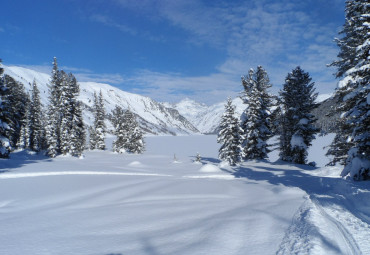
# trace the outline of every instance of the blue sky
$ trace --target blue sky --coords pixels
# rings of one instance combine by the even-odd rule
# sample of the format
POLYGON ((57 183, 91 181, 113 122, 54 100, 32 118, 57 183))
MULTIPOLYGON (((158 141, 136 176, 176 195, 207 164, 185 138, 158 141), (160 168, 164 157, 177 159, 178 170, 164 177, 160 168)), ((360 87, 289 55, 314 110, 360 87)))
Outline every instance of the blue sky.
POLYGON ((52 58, 56 56, 62 69, 75 73, 79 81, 93 81, 109 83, 126 91, 148 96, 159 101, 175 102, 187 97, 208 104, 224 101, 229 96, 237 96, 241 89, 240 76, 247 74, 249 69, 262 65, 267 71, 273 85, 272 92, 276 93, 280 89, 288 72, 299 65, 310 74, 316 84, 316 90, 321 93, 329 93, 334 91, 337 81, 333 75, 335 69, 325 67, 338 55, 338 48, 333 41, 344 22, 344 0, 283 0, 279 1, 267 0, 215 0, 211 1, 189 0, 63 0, 56 1, 43 0, 5 0, 1 2, 0 29, 0 57, 5 65, 21 65, 50 73, 52 58))

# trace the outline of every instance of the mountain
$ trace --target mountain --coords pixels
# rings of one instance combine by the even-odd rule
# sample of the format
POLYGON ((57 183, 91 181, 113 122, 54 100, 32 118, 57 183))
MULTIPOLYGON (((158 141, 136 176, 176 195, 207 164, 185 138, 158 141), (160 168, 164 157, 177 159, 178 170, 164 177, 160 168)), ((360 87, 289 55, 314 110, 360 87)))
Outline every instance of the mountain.
MULTIPOLYGON (((208 134, 213 134, 217 133, 219 124, 222 116, 225 110, 225 105, 226 101, 216 104, 209 106, 199 103, 187 98, 175 104, 171 104, 165 103, 166 106, 176 109, 179 113, 187 118, 201 133, 208 134)), ((233 103, 236 107, 236 114, 240 116, 245 108, 240 98, 233 99, 233 103)))
MULTIPOLYGON (((94 92, 98 93, 101 89, 107 115, 106 124, 109 130, 114 128, 109 120, 109 115, 116 105, 120 106, 124 109, 130 109, 136 115, 141 127, 147 134, 160 135, 178 135, 195 134, 200 132, 190 122, 175 109, 170 108, 150 98, 127 92, 121 90, 108 84, 91 82, 79 82, 80 86, 80 94, 79 99, 83 102, 84 106, 83 117, 86 125, 92 125, 93 121, 93 116, 92 109, 94 92)), ((12 77, 16 80, 23 83, 27 91, 31 91, 31 85, 34 79, 40 91, 41 100, 45 108, 48 104, 48 84, 50 79, 50 75, 25 68, 16 66, 4 66, 5 73, 12 77)))

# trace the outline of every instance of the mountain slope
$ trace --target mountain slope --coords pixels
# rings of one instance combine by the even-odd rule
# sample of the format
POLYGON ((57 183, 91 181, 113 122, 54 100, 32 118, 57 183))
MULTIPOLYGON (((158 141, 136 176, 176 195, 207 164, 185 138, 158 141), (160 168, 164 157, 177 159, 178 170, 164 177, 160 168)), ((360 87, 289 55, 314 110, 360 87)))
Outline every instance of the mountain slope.
MULTIPOLYGON (((193 134, 199 132, 193 125, 176 110, 166 107, 162 104, 157 102, 150 98, 126 92, 107 84, 91 82, 79 82, 80 86, 80 94, 79 99, 84 103, 84 110, 83 114, 85 124, 90 125, 93 123, 93 116, 92 112, 93 100, 93 96, 94 92, 99 93, 100 89, 102 91, 106 112, 109 115, 116 105, 120 106, 124 109, 130 109, 136 115, 141 126, 146 133, 158 135, 170 134, 170 135, 193 134)), ((35 80, 39 88, 42 102, 46 107, 48 103, 48 84, 50 79, 50 75, 21 67, 13 66, 4 66, 6 74, 11 76, 18 81, 23 83, 28 92, 31 88, 31 83, 35 80)), ((112 129, 112 125, 107 118, 106 122, 108 129, 112 129)))
MULTIPOLYGON (((222 116, 225 110, 224 106, 226 102, 223 102, 209 106, 194 101, 190 99, 185 99, 176 104, 165 104, 170 107, 174 108, 179 111, 180 114, 184 116, 201 132, 207 134, 212 134, 216 133, 222 116)), ((236 107, 236 114, 240 116, 245 107, 242 102, 240 98, 233 99, 233 103, 236 107)))

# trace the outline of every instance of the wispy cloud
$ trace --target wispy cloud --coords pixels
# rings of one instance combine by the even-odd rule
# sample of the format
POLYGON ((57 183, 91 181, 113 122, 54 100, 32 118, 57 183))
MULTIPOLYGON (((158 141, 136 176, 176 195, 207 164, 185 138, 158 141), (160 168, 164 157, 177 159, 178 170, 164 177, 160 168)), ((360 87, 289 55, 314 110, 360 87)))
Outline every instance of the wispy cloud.
MULTIPOLYGON (((143 14, 144 19, 159 19, 167 21, 170 25, 188 32, 188 42, 195 44, 205 44, 223 51, 227 54, 223 63, 215 67, 218 72, 205 76, 191 77, 180 74, 154 72, 147 70, 136 73, 131 78, 138 87, 135 91, 151 96, 155 95, 160 100, 167 98, 169 94, 173 98, 192 93, 203 101, 222 101, 227 95, 221 91, 226 91, 231 94, 239 89, 241 75, 245 74, 249 68, 254 68, 258 65, 263 65, 268 72, 271 80, 278 90, 283 83, 286 74, 299 65, 306 71, 310 72, 318 85, 318 90, 324 94, 335 89, 335 81, 331 70, 325 66, 336 58, 337 46, 331 41, 337 34, 338 24, 319 22, 313 12, 307 12, 305 9, 323 0, 310 0, 298 2, 289 0, 284 0, 277 2, 266 0, 238 1, 239 2, 216 1, 208 3, 196 0, 185 0, 173 1, 169 0, 157 1, 142 0, 144 1, 114 0, 118 5, 127 10, 143 14), (213 100, 204 98, 204 93, 216 96, 213 100)), ((121 25, 116 23, 104 16, 94 16, 95 21, 121 29, 121 25)), ((340 5, 340 0, 324 0, 326 4, 340 5)), ((122 30, 130 33, 130 30, 123 26, 122 30)))
POLYGON ((137 33, 137 31, 128 26, 114 21, 114 20, 107 16, 99 14, 95 14, 90 17, 90 19, 93 21, 101 23, 108 26, 116 28, 123 32, 128 33, 132 35, 136 35, 137 33))
POLYGON ((110 74, 106 73, 104 74, 84 73, 79 73, 77 72, 73 74, 76 76, 76 77, 78 81, 83 82, 93 81, 95 82, 106 83, 115 85, 124 83, 127 80, 120 74, 110 74))

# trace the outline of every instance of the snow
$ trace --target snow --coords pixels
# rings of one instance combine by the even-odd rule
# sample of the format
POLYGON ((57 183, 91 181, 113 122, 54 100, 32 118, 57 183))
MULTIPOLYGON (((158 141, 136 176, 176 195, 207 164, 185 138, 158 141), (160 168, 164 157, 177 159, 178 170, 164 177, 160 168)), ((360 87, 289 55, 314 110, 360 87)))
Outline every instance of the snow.
MULTIPOLYGON (((367 183, 345 181, 337 175, 325 176, 330 171, 337 172, 336 167, 326 168, 287 164, 278 160, 247 161, 233 168, 217 160, 218 148, 215 136, 166 136, 146 138, 146 150, 143 155, 114 153, 110 151, 84 151, 84 159, 69 157, 57 157, 52 159, 39 155, 32 155, 25 151, 18 151, 11 154, 11 160, 0 159, 0 254, 73 254, 80 255, 137 254, 275 254, 369 254, 370 250, 368 239, 370 232, 370 190, 367 183), (193 164, 196 154, 202 155, 201 164, 193 164), (178 164, 173 164, 174 153, 178 159, 178 164)), ((333 136, 318 137, 313 149, 315 161, 324 163, 322 145, 329 144, 333 136)), ((110 136, 106 143, 109 148, 114 137, 110 136)))
POLYGON ((295 134, 294 134, 291 139, 290 143, 292 148, 296 147, 301 148, 307 149, 307 145, 305 144, 302 136, 295 134))
POLYGON ((202 172, 210 173, 211 172, 221 172, 221 168, 220 170, 217 166, 210 164, 206 164, 200 168, 199 171, 202 172))

